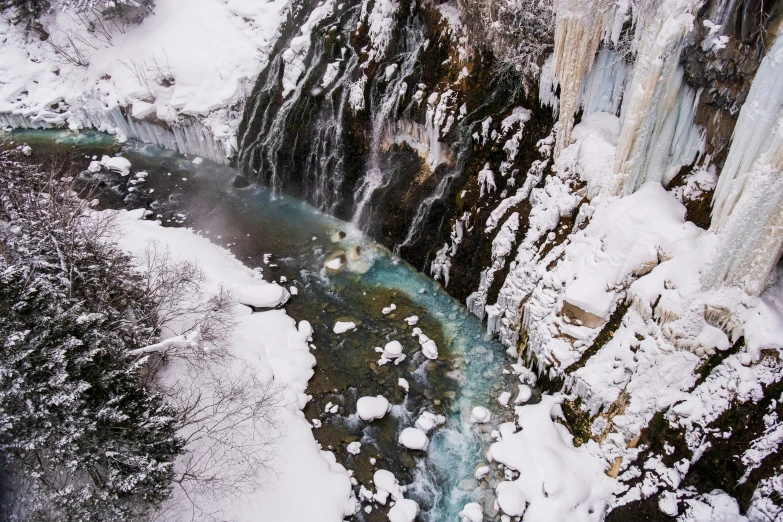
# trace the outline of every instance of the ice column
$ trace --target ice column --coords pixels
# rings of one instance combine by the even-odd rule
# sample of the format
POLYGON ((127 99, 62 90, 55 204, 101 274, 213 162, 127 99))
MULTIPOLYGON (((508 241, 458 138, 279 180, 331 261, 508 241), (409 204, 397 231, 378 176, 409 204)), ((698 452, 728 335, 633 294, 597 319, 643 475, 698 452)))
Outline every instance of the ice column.
POLYGON ((581 88, 579 105, 584 111, 584 116, 597 112, 608 112, 618 116, 622 99, 623 91, 628 73, 628 68, 624 57, 620 54, 607 49, 602 49, 595 58, 595 61, 591 69, 587 74, 581 88))
POLYGON ((779 35, 758 69, 747 99, 741 110, 733 135, 731 147, 717 185, 713 201, 713 216, 711 230, 718 235, 718 245, 715 257, 702 275, 702 284, 709 288, 727 284, 740 286, 754 296, 763 291, 771 272, 780 258, 783 242, 783 36, 779 35))
POLYGON ((559 107, 560 115, 554 157, 558 157, 560 152, 569 144, 570 136, 574 123, 574 115, 577 111, 583 79, 593 63, 595 55, 601 41, 611 30, 615 12, 614 2, 610 0, 556 0, 555 6, 556 18, 554 57, 554 75, 561 88, 559 107))
POLYGON ((671 143, 660 142, 663 135, 688 138, 692 131, 692 118, 686 123, 688 100, 693 101, 690 94, 680 96, 682 73, 679 69, 679 61, 685 35, 693 28, 694 12, 700 2, 693 0, 665 0, 656 7, 651 5, 637 15, 635 36, 637 51, 637 57, 632 78, 626 90, 622 116, 623 123, 615 158, 615 171, 620 174, 615 192, 631 193, 645 182, 651 180, 665 181, 667 169, 659 164, 654 169, 648 157, 655 150, 678 159, 689 154, 675 151, 666 151, 666 146, 677 147, 671 143), (680 109, 686 106, 685 116, 680 109))

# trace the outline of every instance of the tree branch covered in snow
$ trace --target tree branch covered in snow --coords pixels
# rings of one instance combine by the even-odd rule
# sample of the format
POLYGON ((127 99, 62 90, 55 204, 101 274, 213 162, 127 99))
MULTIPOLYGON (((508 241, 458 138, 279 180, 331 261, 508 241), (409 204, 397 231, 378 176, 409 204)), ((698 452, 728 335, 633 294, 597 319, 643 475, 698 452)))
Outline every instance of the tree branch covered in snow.
POLYGON ((0 456, 2 517, 44 521, 145 520, 154 512, 157 519, 182 520, 184 513, 220 517, 201 504, 203 499, 223 497, 263 486, 278 439, 276 413, 282 402, 278 384, 261 378, 257 370, 228 353, 237 304, 222 286, 211 286, 198 264, 175 260, 166 248, 151 242, 139 260, 126 255, 111 239, 116 235, 110 215, 89 211, 87 201, 77 198, 77 185, 56 170, 27 165, 18 151, 0 153, 0 419, 0 456), (174 490, 177 502, 166 502, 174 490))
POLYGON ((60 175, 18 163, 12 153, 0 154, 0 221, 3 231, 0 243, 0 377, 0 456, 4 472, 4 486, 10 489, 10 515, 26 520, 136 520, 158 507, 170 494, 174 459, 182 452, 183 442, 177 435, 176 410, 156 391, 140 386, 142 370, 127 351, 144 343, 153 333, 152 326, 134 318, 145 315, 150 303, 139 290, 143 278, 134 268, 132 259, 104 239, 108 224, 86 213, 84 203, 73 196, 74 186, 60 175))
POLYGON ((488 47, 500 62, 500 68, 512 67, 522 74, 524 87, 528 90, 535 90, 543 60, 553 49, 554 15, 552 0, 513 0, 508 2, 493 0, 468 0, 460 4, 461 15, 469 29, 469 34, 474 35, 473 47, 488 47))

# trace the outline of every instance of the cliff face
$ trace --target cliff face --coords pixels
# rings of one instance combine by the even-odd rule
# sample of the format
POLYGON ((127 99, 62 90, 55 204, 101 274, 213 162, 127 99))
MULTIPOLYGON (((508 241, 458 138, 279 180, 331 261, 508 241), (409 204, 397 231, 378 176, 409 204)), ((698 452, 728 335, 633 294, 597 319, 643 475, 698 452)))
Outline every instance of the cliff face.
POLYGON ((290 21, 250 101, 240 131, 239 168, 276 190, 301 196, 325 211, 350 220, 436 279, 487 323, 488 331, 539 373, 539 386, 567 394, 564 422, 579 441, 596 443, 610 475, 619 478, 614 518, 631 511, 686 517, 703 508, 713 513, 726 499, 711 490, 729 491, 753 520, 773 519, 780 509, 773 493, 779 485, 777 398, 780 301, 777 266, 781 248, 781 104, 780 27, 783 2, 671 1, 626 3, 561 1, 510 4, 486 0, 436 4, 376 0, 353 4, 303 6, 290 21))

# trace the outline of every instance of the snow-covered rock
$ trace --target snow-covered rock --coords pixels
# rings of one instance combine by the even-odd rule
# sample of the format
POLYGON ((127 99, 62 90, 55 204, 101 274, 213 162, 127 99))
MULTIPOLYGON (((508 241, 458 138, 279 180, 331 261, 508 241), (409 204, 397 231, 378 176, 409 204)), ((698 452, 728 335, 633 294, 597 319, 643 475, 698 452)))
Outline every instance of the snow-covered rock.
POLYGON ((428 433, 435 428, 444 424, 446 420, 444 416, 431 413, 432 412, 423 412, 420 416, 415 423, 415 425, 417 428, 425 433, 428 433))
POLYGON ((469 503, 464 506, 462 510, 459 514, 461 522, 483 522, 484 516, 482 508, 480 504, 476 503, 469 503))
POLYGON ((393 340, 386 344, 384 348, 376 347, 375 351, 382 354, 378 364, 383 365, 390 361, 397 365, 405 360, 406 356, 403 352, 403 347, 399 341, 393 340))
POLYGON ((355 329, 357 325, 353 322, 349 321, 337 321, 332 329, 335 334, 341 334, 355 329))
POLYGON ((477 406, 472 409, 471 414, 471 422, 476 423, 487 423, 491 418, 491 412, 486 408, 481 406, 477 406))
POLYGON ((429 440, 425 432, 418 428, 407 427, 403 430, 399 437, 399 442, 408 449, 426 451, 429 444, 429 440))
POLYGON ((125 158, 117 156, 112 157, 104 155, 99 164, 104 168, 124 176, 129 176, 131 169, 131 162, 125 158))
POLYGON ((359 398, 357 404, 357 413, 360 418, 364 420, 373 420, 383 418, 390 409, 391 407, 389 401, 384 397, 379 395, 375 397, 368 396, 359 398))
POLYGON ((419 508, 418 503, 410 499, 400 499, 389 511, 388 516, 389 522, 414 522, 419 513, 419 508))

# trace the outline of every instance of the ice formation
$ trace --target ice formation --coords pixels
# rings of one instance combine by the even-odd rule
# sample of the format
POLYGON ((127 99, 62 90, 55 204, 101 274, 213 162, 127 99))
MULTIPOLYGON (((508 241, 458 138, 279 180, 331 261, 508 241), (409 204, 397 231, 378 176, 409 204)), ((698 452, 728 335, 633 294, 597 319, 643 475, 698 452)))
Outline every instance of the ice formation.
POLYGON ((693 119, 695 94, 683 85, 679 59, 687 32, 691 30, 698 2, 694 0, 667 0, 657 5, 652 5, 642 9, 636 22, 637 57, 632 76, 626 89, 626 98, 623 102, 623 124, 615 159, 615 170, 622 175, 617 191, 632 192, 649 180, 667 182, 674 175, 661 170, 676 167, 677 163, 690 164, 701 147, 699 131, 694 128, 693 119), (658 162, 658 167, 645 165, 650 160, 658 162))
POLYGON ((712 229, 719 237, 716 257, 702 277, 706 287, 715 287, 724 283, 741 286, 751 295, 759 295, 765 288, 769 275, 780 257, 783 246, 783 234, 779 233, 783 225, 783 178, 780 174, 783 169, 783 34, 776 41, 763 60, 738 118, 728 156, 720 175, 714 197, 712 229))
POLYGON ((554 157, 558 157, 560 153, 569 143, 574 122, 573 117, 577 110, 584 76, 591 69, 598 46, 609 30, 614 20, 613 2, 606 0, 560 0, 555 3, 556 24, 555 29, 555 42, 553 68, 554 76, 561 92, 559 100, 559 122, 554 157))

